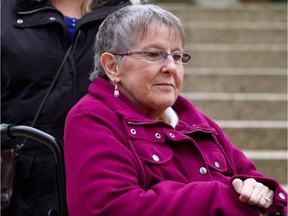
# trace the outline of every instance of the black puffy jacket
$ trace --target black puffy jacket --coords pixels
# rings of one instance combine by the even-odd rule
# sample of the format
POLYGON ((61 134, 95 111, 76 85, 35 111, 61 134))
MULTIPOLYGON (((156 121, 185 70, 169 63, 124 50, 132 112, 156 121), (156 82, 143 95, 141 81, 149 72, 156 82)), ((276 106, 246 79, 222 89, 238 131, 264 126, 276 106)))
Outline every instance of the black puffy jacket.
MULTIPOLYGON (((1 25, 1 123, 30 125, 69 47, 73 46, 54 87, 36 123, 35 127, 56 137, 59 143, 63 143, 63 129, 66 115, 70 108, 87 92, 89 83, 89 75, 93 67, 94 45, 95 37, 100 24, 108 14, 131 3, 127 0, 121 1, 112 1, 117 3, 108 3, 87 14, 78 21, 74 41, 70 40, 69 33, 63 15, 46 0, 1 0, 1 25)), ((54 181, 52 154, 47 147, 28 139, 17 162, 17 168, 15 188, 12 198, 12 205, 7 210, 1 212, 3 216, 27 216, 47 216, 47 212, 51 209, 57 209, 57 202, 54 181)), ((24 138, 16 138, 6 142, 5 145, 19 144, 24 138)))

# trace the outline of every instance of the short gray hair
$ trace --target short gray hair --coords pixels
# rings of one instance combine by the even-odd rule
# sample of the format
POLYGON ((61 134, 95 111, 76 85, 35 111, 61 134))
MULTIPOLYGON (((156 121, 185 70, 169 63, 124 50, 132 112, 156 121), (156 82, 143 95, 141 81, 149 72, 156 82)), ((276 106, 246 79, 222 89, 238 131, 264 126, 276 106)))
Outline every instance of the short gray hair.
POLYGON ((109 80, 100 62, 101 55, 105 52, 115 53, 116 52, 126 52, 132 49, 133 46, 141 39, 145 36, 147 29, 152 22, 157 22, 165 24, 171 27, 180 36, 183 46, 185 37, 184 29, 180 21, 176 16, 169 12, 155 5, 149 4, 142 5, 133 5, 127 6, 109 15, 103 22, 100 26, 98 32, 96 36, 95 45, 94 68, 90 76, 90 80, 94 80, 95 78, 100 77, 109 80))

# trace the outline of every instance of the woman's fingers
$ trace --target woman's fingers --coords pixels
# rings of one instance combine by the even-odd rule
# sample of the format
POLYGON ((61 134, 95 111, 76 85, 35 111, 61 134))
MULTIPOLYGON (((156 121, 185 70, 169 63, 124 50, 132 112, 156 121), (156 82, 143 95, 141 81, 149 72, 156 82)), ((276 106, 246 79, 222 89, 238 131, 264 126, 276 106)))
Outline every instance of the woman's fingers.
POLYGON ((242 180, 237 178, 232 181, 232 185, 235 190, 239 195, 239 199, 243 202, 244 202, 250 205, 257 206, 262 208, 266 208, 270 207, 273 202, 274 192, 271 190, 266 186, 252 178, 249 178, 244 181, 242 181, 242 180))
POLYGON ((243 187, 243 181, 240 179, 237 178, 232 181, 232 185, 235 190, 238 194, 241 194, 243 187))
MULTIPOLYGON (((254 188, 250 197, 247 202, 250 205, 254 205, 258 206, 259 205, 261 206, 265 204, 265 202, 263 203, 263 198, 260 197, 264 194, 263 193, 269 192, 267 191, 270 189, 261 183, 255 181, 254 184, 254 188)), ((265 201, 265 198, 264 200, 265 201)))

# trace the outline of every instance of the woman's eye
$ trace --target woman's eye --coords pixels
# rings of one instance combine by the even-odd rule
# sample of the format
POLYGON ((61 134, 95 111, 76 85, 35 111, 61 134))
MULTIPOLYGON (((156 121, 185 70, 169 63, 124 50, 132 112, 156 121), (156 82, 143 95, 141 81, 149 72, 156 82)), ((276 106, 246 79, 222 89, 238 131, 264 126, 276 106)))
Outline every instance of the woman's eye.
POLYGON ((147 55, 149 58, 156 59, 160 57, 161 57, 162 53, 161 51, 155 51, 157 50, 153 51, 155 50, 151 51, 147 51, 147 55))
POLYGON ((180 61, 182 58, 182 54, 180 53, 174 53, 173 55, 173 59, 176 61, 180 61))

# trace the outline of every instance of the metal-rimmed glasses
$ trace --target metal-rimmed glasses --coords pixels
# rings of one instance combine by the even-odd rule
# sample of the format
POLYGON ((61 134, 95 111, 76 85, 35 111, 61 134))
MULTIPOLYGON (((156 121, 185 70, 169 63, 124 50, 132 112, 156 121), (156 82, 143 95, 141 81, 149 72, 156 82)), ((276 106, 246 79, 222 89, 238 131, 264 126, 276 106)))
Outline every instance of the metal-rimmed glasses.
POLYGON ((111 54, 116 55, 123 56, 127 55, 131 55, 136 54, 145 56, 148 60, 153 61, 159 61, 167 59, 168 55, 171 55, 175 63, 185 64, 186 63, 191 59, 191 57, 188 53, 184 52, 176 51, 178 52, 169 53, 163 50, 159 49, 148 49, 150 50, 145 50, 137 51, 137 50, 125 52, 111 52, 111 54))

